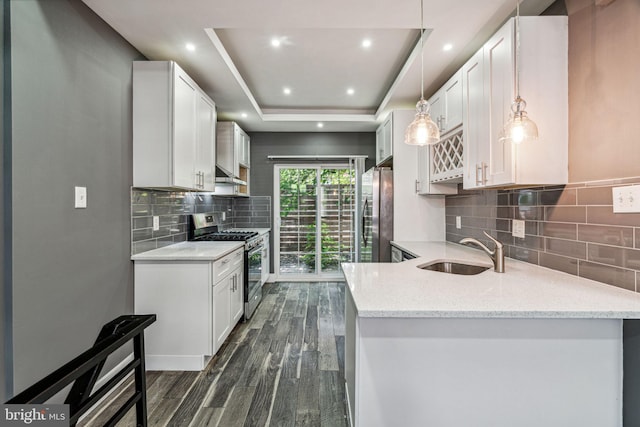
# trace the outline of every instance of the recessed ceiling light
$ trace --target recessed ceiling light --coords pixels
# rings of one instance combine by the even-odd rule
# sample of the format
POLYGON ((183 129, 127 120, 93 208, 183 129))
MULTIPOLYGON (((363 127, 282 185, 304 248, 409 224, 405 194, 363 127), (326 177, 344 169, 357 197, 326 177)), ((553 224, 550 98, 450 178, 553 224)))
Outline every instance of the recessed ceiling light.
POLYGON ((271 39, 271 45, 274 47, 280 47, 281 45, 281 40, 279 38, 275 37, 271 39))
POLYGON ((367 48, 371 47, 372 43, 373 42, 369 39, 364 39, 362 42, 362 46, 363 48, 367 48))
POLYGON ((283 88, 283 93, 286 95, 290 95, 291 93, 291 89, 287 87, 283 88))
POLYGON ((454 46, 450 43, 448 43, 443 46, 443 51, 450 51, 453 47, 454 46))
POLYGON ((349 95, 353 95, 355 92, 356 91, 352 88, 348 88, 347 90, 347 94, 349 95))
POLYGON ((247 113, 244 113, 244 111, 241 115, 242 118, 246 118, 248 117, 247 113))
POLYGON ((187 50, 192 52, 196 50, 196 46, 192 43, 187 43, 185 46, 185 47, 187 50))
POLYGON ((322 122, 318 122, 320 123, 317 123, 317 127, 319 128, 323 128, 324 124, 322 122))

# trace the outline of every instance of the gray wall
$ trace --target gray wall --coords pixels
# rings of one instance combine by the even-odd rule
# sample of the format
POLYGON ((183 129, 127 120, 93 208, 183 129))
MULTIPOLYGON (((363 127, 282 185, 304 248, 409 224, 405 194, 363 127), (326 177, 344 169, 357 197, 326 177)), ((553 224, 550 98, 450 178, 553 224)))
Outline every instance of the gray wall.
POLYGON ((91 346, 102 325, 120 315, 133 312, 133 278, 130 258, 130 187, 132 183, 132 90, 131 85, 132 61, 142 56, 79 0, 21 0, 11 2, 12 74, 12 145, 13 283, 13 332, 14 392, 18 392, 91 346), (88 209, 73 209, 74 186, 87 186, 88 209))
POLYGON ((9 320, 8 316, 10 311, 4 303, 10 299, 5 297, 5 292, 9 292, 8 283, 6 277, 7 271, 5 263, 5 229, 4 225, 5 219, 5 207, 9 205, 5 201, 5 184, 10 181, 6 181, 5 174, 9 171, 4 166, 4 151, 8 143, 4 134, 6 118, 4 114, 4 95, 5 74, 4 73, 5 61, 5 39, 4 30, 5 8, 8 4, 8 0, 4 0, 0 5, 0 46, 2 46, 3 54, 0 58, 0 98, 3 102, 0 102, 0 114, 2 118, 0 121, 0 135, 2 135, 2 146, 0 150, 0 162, 3 166, 0 176, 0 188, 2 192, 2 197, 0 197, 0 233, 0 272, 2 272, 0 279, 0 393, 0 402, 5 402, 10 386, 6 380, 12 376, 5 374, 11 370, 9 365, 7 365, 5 354, 10 349, 10 343, 4 342, 10 334, 6 334, 5 330, 9 327, 9 320))
MULTIPOLYGON (((331 133, 283 133, 255 132, 250 134, 251 139, 250 154, 251 167, 250 174, 250 188, 251 196, 269 196, 273 204, 274 168, 275 163, 284 163, 284 160, 272 161, 266 157, 270 155, 367 155, 368 157, 365 163, 365 169, 375 166, 375 132, 331 133)), ((271 252, 270 263, 270 271, 274 272, 273 246, 273 239, 274 233, 270 233, 271 252)), ((302 163, 305 161, 299 160, 295 163, 302 163)), ((274 211, 272 205, 271 215, 274 211)))
POLYGON ((250 134, 251 140, 251 168, 250 172, 251 186, 250 190, 252 196, 273 196, 273 173, 275 161, 268 160, 267 155, 341 155, 356 154, 369 156, 366 162, 366 169, 375 165, 375 132, 331 133, 267 133, 255 132, 250 134))

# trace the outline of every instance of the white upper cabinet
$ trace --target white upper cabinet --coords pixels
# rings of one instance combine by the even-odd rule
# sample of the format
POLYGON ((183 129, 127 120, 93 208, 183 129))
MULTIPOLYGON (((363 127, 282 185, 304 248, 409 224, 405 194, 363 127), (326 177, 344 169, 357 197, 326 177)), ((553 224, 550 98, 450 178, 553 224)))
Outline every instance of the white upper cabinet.
POLYGON ((250 167, 250 138, 243 129, 242 130, 236 122, 219 122, 217 129, 217 158, 218 166, 227 173, 239 178, 241 173, 240 170, 241 166, 248 168, 250 167))
POLYGON ((567 17, 558 16, 520 17, 520 52, 519 63, 520 95, 526 100, 528 117, 538 125, 539 137, 538 141, 519 144, 505 143, 499 137, 511 111, 511 105, 515 97, 515 30, 514 19, 510 19, 462 68, 464 146, 464 189, 521 185, 538 185, 565 184, 568 180, 568 49, 567 17))
POLYGON ((250 160, 250 138, 244 130, 240 128, 238 124, 234 122, 219 122, 217 125, 217 166, 225 173, 234 177, 236 181, 223 178, 218 180, 215 192, 221 195, 228 195, 249 196, 250 160))
POLYGON ((177 64, 171 61, 135 61, 133 67, 133 185, 137 187, 168 188, 208 191, 213 191, 215 184, 215 133, 216 115, 215 104, 177 64))
POLYGON ((462 125, 463 118, 462 97, 462 70, 459 70, 428 100, 431 107, 430 114, 433 121, 437 124, 440 131, 441 137, 445 137, 448 133, 462 125))
POLYGON ((390 161, 393 154, 393 125, 392 114, 389 114, 385 121, 379 126, 376 132, 376 165, 381 165, 390 161))

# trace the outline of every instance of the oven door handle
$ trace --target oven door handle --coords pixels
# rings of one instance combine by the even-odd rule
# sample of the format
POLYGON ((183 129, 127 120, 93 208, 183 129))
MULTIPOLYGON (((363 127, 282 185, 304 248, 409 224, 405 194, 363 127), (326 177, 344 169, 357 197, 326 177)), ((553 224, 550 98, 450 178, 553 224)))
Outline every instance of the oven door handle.
POLYGON ((248 256, 250 257, 256 253, 259 252, 261 252, 263 248, 263 245, 258 245, 248 251, 248 256))

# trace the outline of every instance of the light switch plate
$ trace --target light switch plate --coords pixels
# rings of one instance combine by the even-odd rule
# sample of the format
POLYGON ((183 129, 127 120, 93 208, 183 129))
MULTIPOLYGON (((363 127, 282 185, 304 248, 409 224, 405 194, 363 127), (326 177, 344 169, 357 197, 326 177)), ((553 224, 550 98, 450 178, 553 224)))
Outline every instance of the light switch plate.
POLYGON ((612 187, 613 203, 613 213, 640 213, 640 185, 632 185, 634 186, 612 187))
POLYGON ((516 219, 512 220, 512 236, 520 238, 525 238, 525 221, 523 220, 514 220, 516 219))
POLYGON ((461 216, 456 216, 456 229, 461 229, 461 216))
POLYGON ((82 187, 76 186, 75 189, 75 208, 87 208, 87 191, 86 187, 82 187))
POLYGON ((159 216, 153 216, 152 226, 153 230, 154 231, 158 231, 160 227, 159 222, 159 216))

